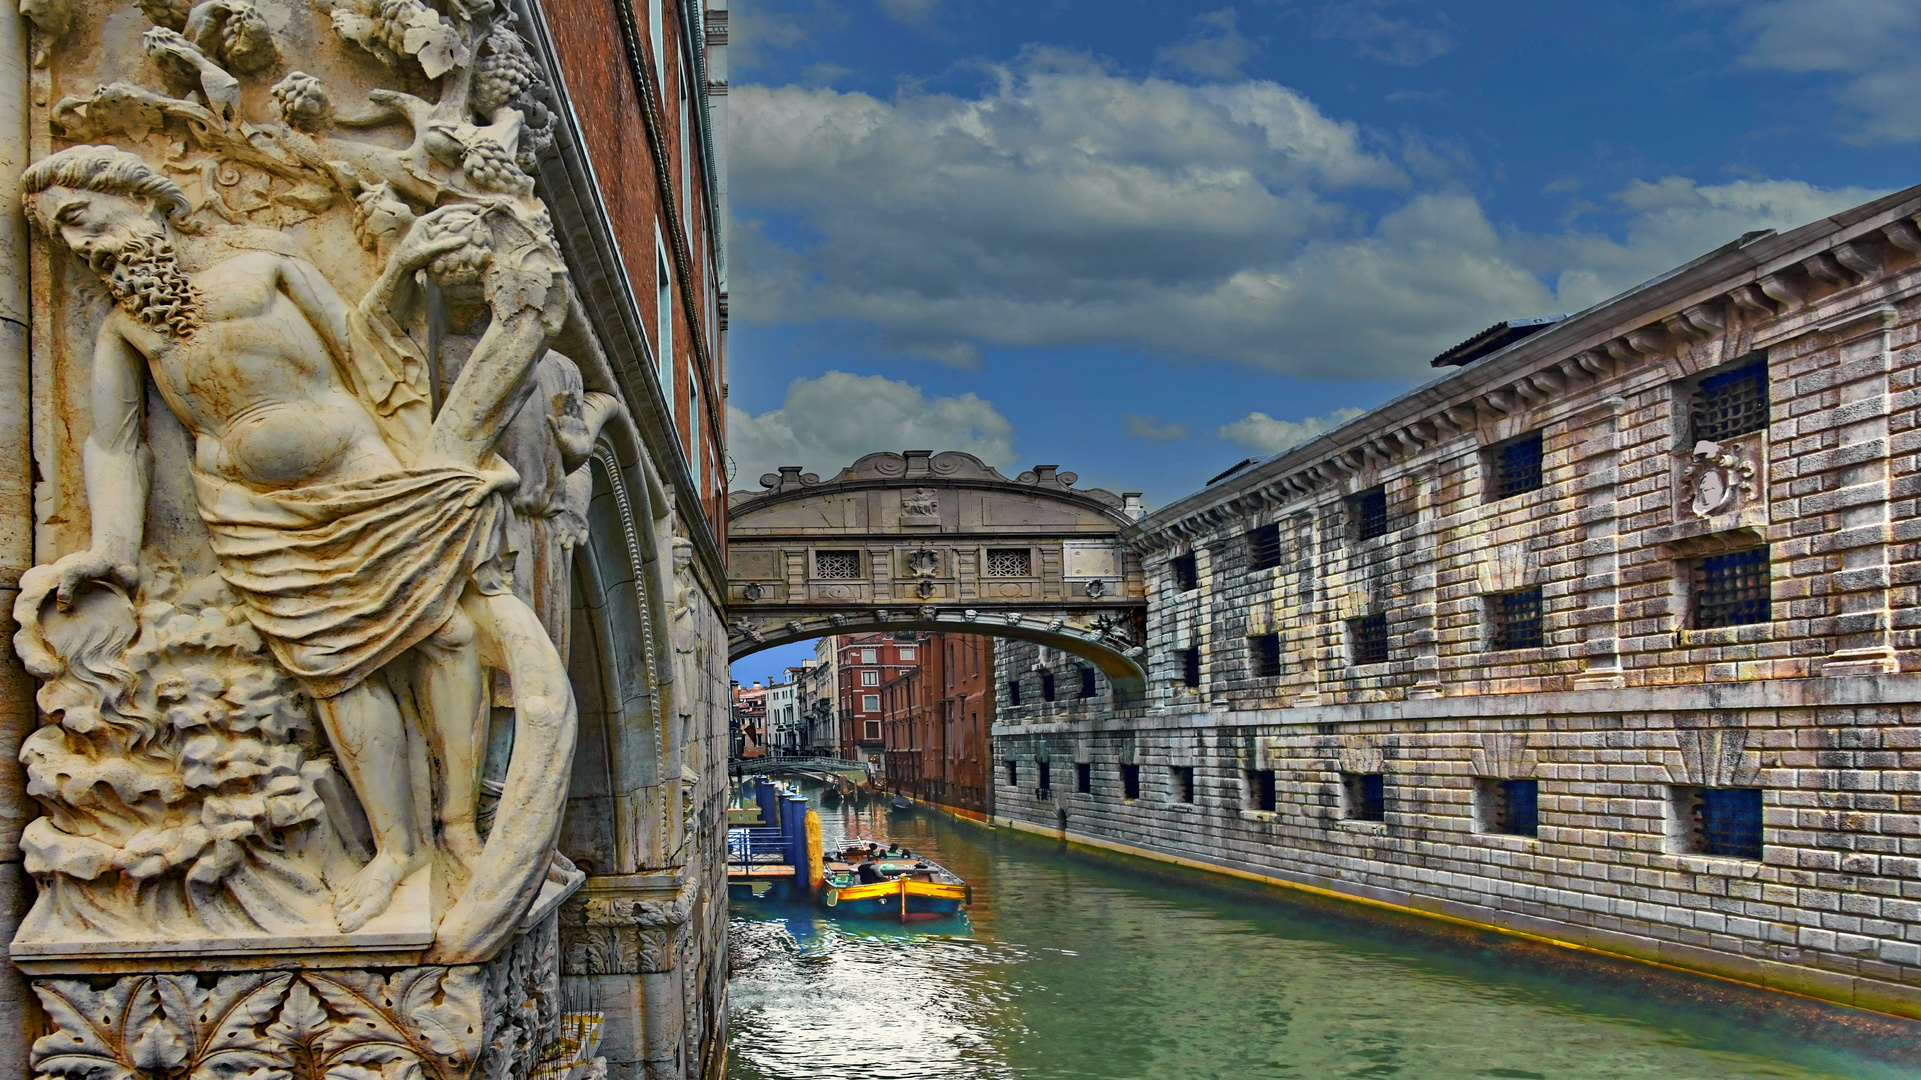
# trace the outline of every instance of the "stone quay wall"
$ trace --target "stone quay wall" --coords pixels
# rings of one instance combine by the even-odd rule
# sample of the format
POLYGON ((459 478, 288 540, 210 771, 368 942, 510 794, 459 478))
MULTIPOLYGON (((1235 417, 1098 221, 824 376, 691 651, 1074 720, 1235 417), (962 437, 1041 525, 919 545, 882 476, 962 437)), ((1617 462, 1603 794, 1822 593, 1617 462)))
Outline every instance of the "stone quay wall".
POLYGON ((1148 573, 1148 708, 1117 713, 1104 696, 1010 703, 1008 683, 1048 664, 1027 644, 1001 650, 996 732, 996 819, 1017 826, 1428 911, 1908 1015, 1921 1015, 1921 661, 1917 652, 1916 376, 1921 375, 1921 190, 1910 189, 1785 234, 1749 235, 1618 297, 1515 341, 1316 440, 1247 467, 1141 520, 1126 536, 1148 573))

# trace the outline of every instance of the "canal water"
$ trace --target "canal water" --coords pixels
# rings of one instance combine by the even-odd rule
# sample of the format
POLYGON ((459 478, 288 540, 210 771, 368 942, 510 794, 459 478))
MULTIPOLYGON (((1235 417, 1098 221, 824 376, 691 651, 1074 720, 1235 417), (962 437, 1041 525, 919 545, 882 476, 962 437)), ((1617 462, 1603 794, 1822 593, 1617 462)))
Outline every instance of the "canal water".
POLYGON ((890 838, 947 866, 973 884, 973 903, 964 919, 912 924, 832 918, 827 911, 755 900, 733 906, 730 1075, 735 1080, 881 1080, 1357 1078, 1563 1080, 1694 1080, 1921 1077, 1921 1025, 1626 963, 1588 960, 1563 949, 1371 910, 954 821, 928 811, 899 816, 876 807, 820 809, 828 845, 847 837, 890 838))

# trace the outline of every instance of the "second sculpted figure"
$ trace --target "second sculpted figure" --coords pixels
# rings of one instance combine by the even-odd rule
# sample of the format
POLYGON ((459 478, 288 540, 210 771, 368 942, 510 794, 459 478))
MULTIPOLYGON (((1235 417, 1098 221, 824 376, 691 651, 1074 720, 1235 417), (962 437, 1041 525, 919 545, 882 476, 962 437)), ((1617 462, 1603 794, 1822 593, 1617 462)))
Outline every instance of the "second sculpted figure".
POLYGON ((22 577, 21 610, 67 605, 94 581, 136 588, 151 459, 142 434, 148 379, 193 439, 192 487, 223 578, 276 660, 309 694, 373 833, 375 854, 333 897, 338 928, 352 932, 386 909, 401 882, 438 856, 456 900, 438 925, 433 960, 453 964, 483 958, 503 942, 546 878, 574 743, 574 702, 560 654, 533 611, 513 591, 503 530, 516 477, 494 447, 535 386, 534 372, 566 311, 564 271, 550 244, 507 212, 455 206, 423 215, 388 253, 384 272, 357 305, 346 302, 313 265, 299 258, 182 234, 169 223, 188 208, 180 189, 132 153, 81 144, 38 161, 22 178, 30 219, 98 274, 117 304, 96 335, 91 379, 92 425, 82 453, 93 531, 90 545, 22 577), (388 311, 419 270, 428 280, 472 287, 476 269, 493 319, 435 415, 420 393, 422 361, 388 311), (507 673, 513 688, 517 734, 501 812, 484 845, 475 827, 477 776, 489 711, 487 667, 507 673), (430 798, 418 763, 432 760, 430 798))

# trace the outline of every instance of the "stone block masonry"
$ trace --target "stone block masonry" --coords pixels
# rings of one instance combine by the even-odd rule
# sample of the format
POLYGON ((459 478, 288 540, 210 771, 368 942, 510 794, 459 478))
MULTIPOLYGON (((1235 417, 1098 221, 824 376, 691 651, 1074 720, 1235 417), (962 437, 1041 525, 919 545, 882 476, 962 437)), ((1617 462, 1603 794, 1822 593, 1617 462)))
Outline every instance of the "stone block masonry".
POLYGON ((1049 661, 1024 643, 999 653, 995 814, 1002 823, 1490 925, 1905 1015, 1921 1016, 1921 683, 1915 384, 1921 380, 1921 189, 1910 189, 1786 234, 1750 234, 1643 286, 1486 353, 1450 350, 1462 367, 1312 442, 1240 471, 1143 519, 1123 535, 1148 574, 1146 707, 1116 710, 1108 693, 1011 705, 1008 684, 1049 661))

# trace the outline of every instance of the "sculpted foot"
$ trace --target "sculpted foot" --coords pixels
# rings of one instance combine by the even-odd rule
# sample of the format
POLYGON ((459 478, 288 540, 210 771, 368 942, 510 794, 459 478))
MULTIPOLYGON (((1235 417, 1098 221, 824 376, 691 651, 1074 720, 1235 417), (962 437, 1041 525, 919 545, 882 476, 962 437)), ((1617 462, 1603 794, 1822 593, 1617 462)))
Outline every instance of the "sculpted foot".
POLYGON ((346 887, 338 893, 335 900, 336 920, 342 932, 352 933, 386 910, 399 883, 406 874, 407 867, 402 860, 388 853, 380 853, 356 874, 346 887))

